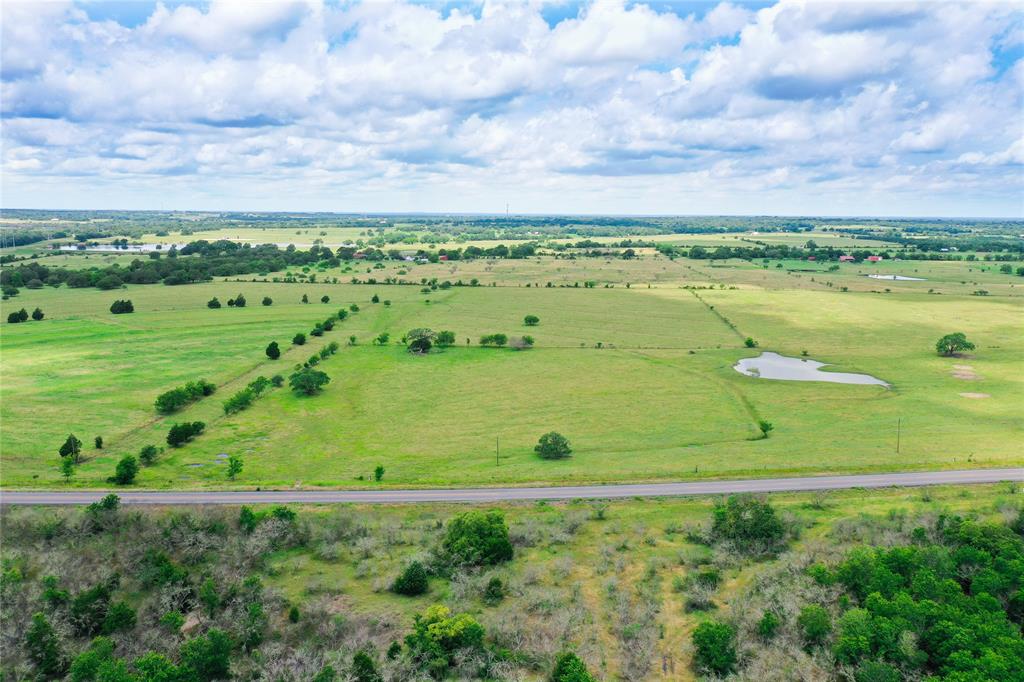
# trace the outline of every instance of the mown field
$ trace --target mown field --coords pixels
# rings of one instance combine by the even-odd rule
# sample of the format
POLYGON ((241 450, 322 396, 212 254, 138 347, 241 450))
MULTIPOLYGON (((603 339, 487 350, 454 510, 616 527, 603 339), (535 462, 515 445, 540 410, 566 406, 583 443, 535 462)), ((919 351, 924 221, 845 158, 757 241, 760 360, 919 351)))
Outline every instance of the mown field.
POLYGON ((512 560, 492 566, 432 570, 426 594, 402 597, 389 589, 396 576, 413 560, 434 567, 447 522, 474 506, 445 504, 382 506, 328 505, 293 507, 294 521, 267 520, 250 532, 240 528, 238 507, 122 509, 92 518, 84 510, 18 507, 6 511, 0 523, 6 540, 0 553, 4 568, 2 660, 7 674, 19 680, 32 670, 21 642, 30 613, 42 611, 58 626, 61 649, 71 657, 86 648, 89 638, 71 633, 64 608, 41 597, 44 575, 56 576, 59 587, 76 597, 117 571, 121 579, 113 597, 137 611, 131 626, 110 633, 116 656, 129 661, 147 651, 157 651, 176 661, 182 643, 213 628, 226 629, 238 643, 231 655, 234 678, 309 680, 326 664, 347 672, 355 652, 367 651, 389 681, 429 680, 424 671, 383 653, 411 631, 414 617, 439 603, 482 624, 488 647, 505 652, 506 662, 493 663, 491 679, 546 680, 558 652, 575 651, 598 680, 696 680, 691 639, 697 625, 708 620, 737 622, 741 678, 844 680, 830 651, 839 630, 839 608, 834 615, 835 631, 823 646, 803 646, 796 615, 807 602, 834 603, 838 591, 813 584, 808 568, 817 563, 834 564, 855 548, 913 544, 920 527, 935 537, 941 520, 962 514, 992 524, 1013 521, 1021 505, 1017 486, 1000 485, 773 495, 768 500, 789 531, 777 554, 753 557, 745 546, 700 540, 709 531, 715 500, 705 498, 494 505, 504 516, 514 550, 512 560), (762 641, 753 630, 767 604, 783 620, 773 642, 762 641), (162 554, 174 569, 155 576, 147 567, 162 554), (485 599, 485 588, 497 577, 504 595, 497 601, 485 599), (221 597, 208 612, 205 582, 221 597), (180 608, 179 626, 170 626, 165 614, 180 608))
POLYGON ((92 289, 25 289, 3 309, 41 307, 44 321, 0 326, 3 360, 0 448, 3 486, 105 486, 117 460, 149 444, 161 445, 172 422, 206 421, 206 433, 180 449, 169 449, 139 474, 137 487, 287 486, 432 486, 619 481, 1009 465, 1021 462, 1020 396, 1024 394, 1024 299, 1015 280, 990 263, 887 262, 877 270, 926 277, 928 282, 879 281, 862 277, 869 265, 842 265, 838 271, 796 272, 808 263, 759 264, 669 259, 646 254, 640 260, 542 258, 375 268, 363 262, 315 273, 344 283, 218 282, 187 286, 140 285, 106 293, 92 289), (768 381, 742 376, 731 365, 762 350, 808 355, 843 371, 866 372, 891 383, 894 388, 768 381), (319 367, 333 379, 320 395, 301 398, 285 388, 272 390, 243 412, 225 418, 220 403, 259 375, 284 375, 332 339, 343 348, 319 367), (217 393, 168 418, 156 414, 152 401, 162 392, 201 377, 218 384, 217 393), (397 340, 416 326, 456 332, 456 346, 421 358, 409 355, 397 340), (351 285, 352 276, 479 280, 481 286, 422 292, 415 286, 351 285), (321 338, 291 349, 290 338, 353 302, 362 309, 321 338), (85 459, 69 485, 60 478, 58 448, 69 432, 85 442, 85 459), (563 432, 573 444, 573 457, 555 462, 537 459, 532 449, 541 433, 563 432), (934 341, 951 331, 963 331, 979 345, 970 358, 937 358, 934 341), (478 336, 495 332, 536 337, 536 347, 525 351, 479 348, 478 336), (226 480, 223 463, 229 455, 243 458, 244 471, 233 484, 226 480), (205 307, 213 295, 223 302, 241 292, 249 302, 244 309, 205 307), (136 313, 112 316, 108 306, 117 298, 132 298, 136 313), (274 339, 287 351, 278 361, 268 361, 263 348, 274 339), (776 427, 768 439, 758 439, 760 418, 776 427), (537 328, 522 325, 526 313, 542 318, 537 328), (385 347, 370 343, 382 331, 391 335, 385 347), (747 335, 761 344, 757 351, 743 347, 747 335), (382 482, 371 481, 376 466, 386 468, 382 482), (105 438, 102 451, 91 448, 96 434, 105 438), (897 420, 901 423, 900 452, 896 452, 897 420))

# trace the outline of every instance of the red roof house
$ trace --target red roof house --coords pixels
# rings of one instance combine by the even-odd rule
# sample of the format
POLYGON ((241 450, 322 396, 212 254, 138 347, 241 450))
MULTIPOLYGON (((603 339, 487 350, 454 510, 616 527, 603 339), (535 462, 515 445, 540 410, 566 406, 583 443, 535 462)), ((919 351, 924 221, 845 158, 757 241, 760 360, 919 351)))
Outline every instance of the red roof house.
POLYGON ((883 260, 884 259, 880 256, 868 256, 866 260, 869 262, 879 262, 883 260))

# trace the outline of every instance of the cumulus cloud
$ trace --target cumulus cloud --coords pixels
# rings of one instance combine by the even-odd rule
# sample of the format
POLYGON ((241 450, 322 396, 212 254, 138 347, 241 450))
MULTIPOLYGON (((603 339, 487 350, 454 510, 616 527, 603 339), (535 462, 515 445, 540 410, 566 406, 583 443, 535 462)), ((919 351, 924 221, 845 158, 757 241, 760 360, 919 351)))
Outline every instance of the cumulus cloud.
POLYGON ((1024 21, 1019 7, 1004 3, 819 3, 783 0, 757 11, 725 1, 692 14, 664 4, 607 0, 563 7, 556 22, 543 2, 492 2, 448 8, 403 1, 321 4, 319 0, 153 4, 143 21, 119 21, 115 11, 98 18, 87 4, 7 1, 0 5, 3 205, 157 206, 169 197, 178 207, 337 210, 496 210, 509 200, 517 210, 582 212, 987 213, 1018 215, 1024 210, 1022 168, 1024 69, 1018 55, 1024 21))

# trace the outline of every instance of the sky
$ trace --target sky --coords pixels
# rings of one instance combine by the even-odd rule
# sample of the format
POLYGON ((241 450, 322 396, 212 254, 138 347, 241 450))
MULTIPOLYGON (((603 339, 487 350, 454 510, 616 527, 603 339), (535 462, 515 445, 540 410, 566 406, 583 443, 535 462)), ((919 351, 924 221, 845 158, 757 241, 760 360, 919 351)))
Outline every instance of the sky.
POLYGON ((963 216, 1024 217, 1024 4, 1009 2, 623 2, 285 2, 3 1, 0 5, 0 207, 33 208, 383 212, 543 213, 963 216))

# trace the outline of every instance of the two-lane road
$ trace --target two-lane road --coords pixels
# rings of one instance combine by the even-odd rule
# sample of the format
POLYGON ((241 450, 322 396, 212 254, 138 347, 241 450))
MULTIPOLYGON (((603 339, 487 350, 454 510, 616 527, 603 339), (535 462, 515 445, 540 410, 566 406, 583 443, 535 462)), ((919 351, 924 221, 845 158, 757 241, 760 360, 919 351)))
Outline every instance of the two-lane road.
POLYGON ((664 483, 539 487, 463 488, 457 489, 306 490, 218 491, 134 491, 130 490, 54 491, 0 491, 0 505, 79 505, 92 503, 110 492, 116 492, 125 504, 172 505, 290 503, 347 503, 380 504, 441 502, 484 502, 583 499, 600 499, 713 495, 737 493, 760 493, 940 485, 956 485, 1024 481, 1024 468, 1007 468, 898 473, 664 483))

